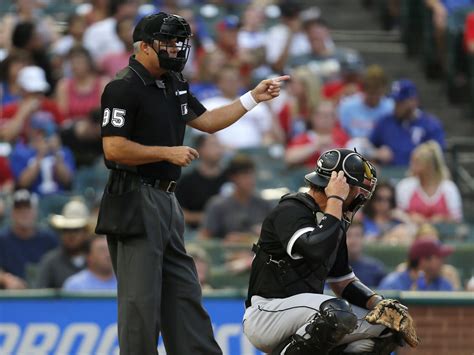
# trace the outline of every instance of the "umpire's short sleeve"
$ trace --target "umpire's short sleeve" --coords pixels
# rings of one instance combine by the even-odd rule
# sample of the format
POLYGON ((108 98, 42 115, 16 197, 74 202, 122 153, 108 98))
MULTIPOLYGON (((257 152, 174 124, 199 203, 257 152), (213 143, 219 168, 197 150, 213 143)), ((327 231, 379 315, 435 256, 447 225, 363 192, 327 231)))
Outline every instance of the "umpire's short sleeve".
POLYGON ((122 80, 114 80, 106 85, 101 98, 102 122, 101 136, 120 136, 130 138, 137 110, 137 101, 129 82, 122 80))
POLYGON ((203 114, 207 109, 204 106, 191 92, 188 87, 187 99, 190 110, 194 113, 194 118, 196 118, 203 114))

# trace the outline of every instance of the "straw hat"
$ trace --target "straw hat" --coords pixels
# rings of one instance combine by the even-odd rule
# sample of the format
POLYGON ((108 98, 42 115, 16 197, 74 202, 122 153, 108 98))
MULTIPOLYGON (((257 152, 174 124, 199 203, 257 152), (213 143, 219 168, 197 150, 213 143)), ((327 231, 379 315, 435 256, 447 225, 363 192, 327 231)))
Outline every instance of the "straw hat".
POLYGON ((83 201, 77 200, 70 201, 63 207, 62 214, 58 215, 51 215, 50 219, 50 223, 54 228, 61 229, 72 229, 85 228, 88 224, 90 216, 89 210, 83 201))

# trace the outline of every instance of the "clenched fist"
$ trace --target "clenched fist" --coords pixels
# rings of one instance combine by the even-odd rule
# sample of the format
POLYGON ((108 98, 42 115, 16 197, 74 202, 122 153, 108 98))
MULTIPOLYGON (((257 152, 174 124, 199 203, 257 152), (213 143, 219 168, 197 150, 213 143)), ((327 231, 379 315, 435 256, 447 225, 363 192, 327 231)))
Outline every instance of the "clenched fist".
POLYGON ((188 166, 193 160, 199 157, 199 153, 194 149, 190 147, 186 146, 177 146, 175 147, 170 147, 168 156, 167 160, 171 163, 183 167, 188 166))

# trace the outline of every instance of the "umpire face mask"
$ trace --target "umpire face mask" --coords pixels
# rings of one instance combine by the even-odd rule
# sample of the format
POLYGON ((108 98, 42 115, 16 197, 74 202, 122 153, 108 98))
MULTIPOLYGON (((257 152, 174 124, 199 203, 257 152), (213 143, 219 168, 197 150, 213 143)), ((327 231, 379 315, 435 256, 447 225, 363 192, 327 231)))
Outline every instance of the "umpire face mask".
POLYGON ((192 35, 189 24, 181 17, 176 15, 170 15, 164 19, 160 31, 153 33, 149 39, 149 43, 151 42, 151 46, 157 55, 159 62, 161 68, 172 71, 179 72, 183 70, 188 59, 191 47, 189 43, 192 35))

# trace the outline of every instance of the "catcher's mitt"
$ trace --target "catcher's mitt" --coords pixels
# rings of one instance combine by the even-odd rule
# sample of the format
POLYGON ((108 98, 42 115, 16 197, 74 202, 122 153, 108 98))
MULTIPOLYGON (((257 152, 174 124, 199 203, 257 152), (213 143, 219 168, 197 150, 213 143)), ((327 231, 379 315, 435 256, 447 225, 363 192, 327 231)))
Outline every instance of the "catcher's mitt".
POLYGON ((420 341, 417 335, 411 316, 409 315, 407 307, 406 307, 397 301, 392 299, 384 299, 377 304, 374 309, 369 312, 365 317, 366 321, 372 324, 380 324, 400 333, 408 344, 412 347, 416 347, 420 341))

